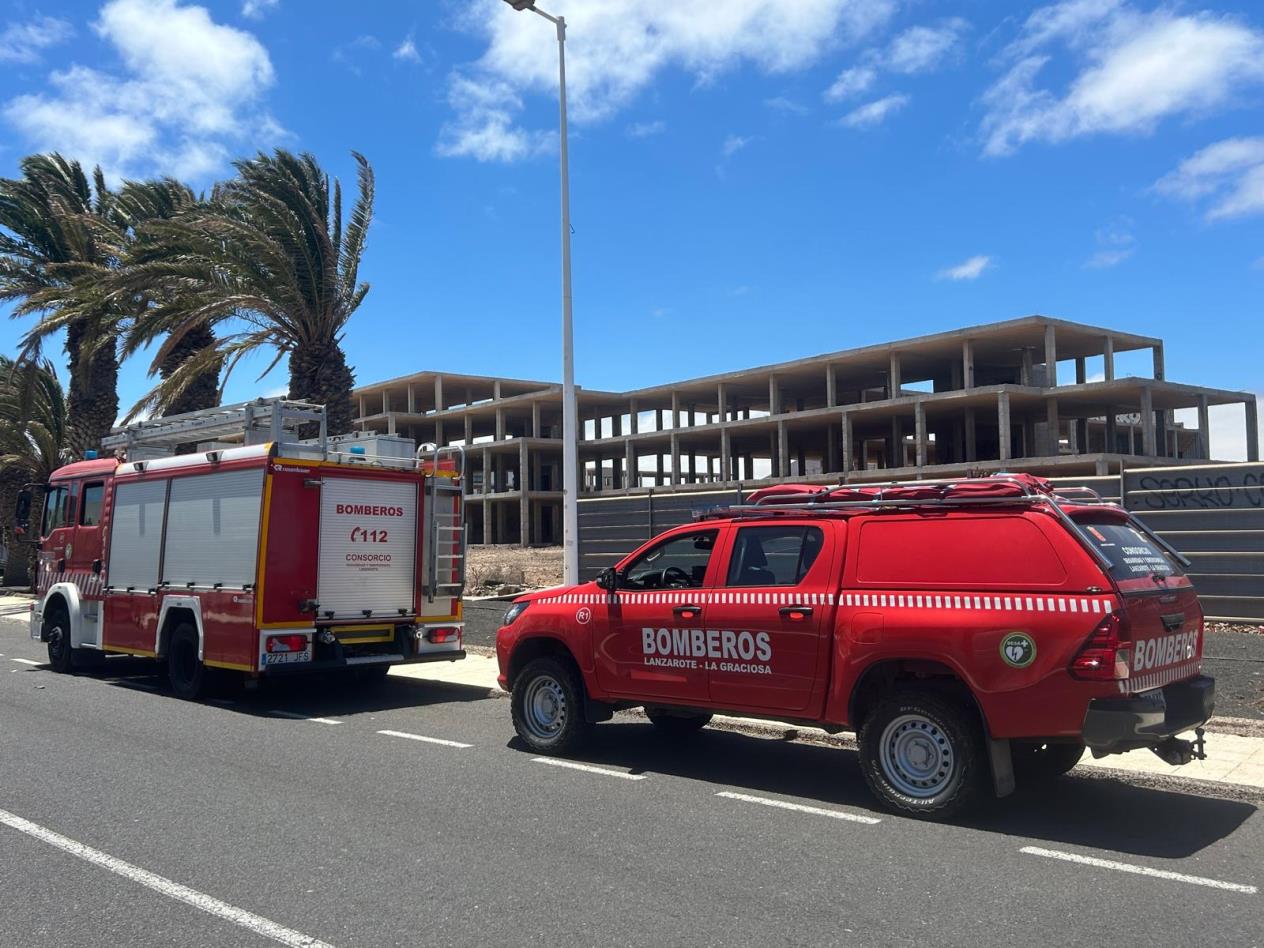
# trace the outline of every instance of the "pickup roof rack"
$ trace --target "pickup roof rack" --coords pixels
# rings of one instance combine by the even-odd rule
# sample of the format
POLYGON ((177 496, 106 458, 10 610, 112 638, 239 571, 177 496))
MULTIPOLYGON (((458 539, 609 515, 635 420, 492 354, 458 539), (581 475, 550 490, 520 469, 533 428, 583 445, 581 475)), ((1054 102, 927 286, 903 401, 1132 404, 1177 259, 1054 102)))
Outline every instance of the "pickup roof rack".
POLYGON ((712 508, 695 514, 695 520, 760 518, 813 513, 991 507, 1000 507, 1020 505, 1045 508, 1077 537, 1099 562, 1109 570, 1113 564, 1090 539, 1081 525, 1068 514, 1064 506, 1100 505, 1123 512, 1133 524, 1185 567, 1191 564, 1187 558, 1117 504, 1104 500, 1096 491, 1086 487, 1055 488, 1047 481, 1027 475, 1000 474, 973 478, 844 484, 814 488, 807 485, 787 485, 754 492, 756 499, 748 503, 712 508))

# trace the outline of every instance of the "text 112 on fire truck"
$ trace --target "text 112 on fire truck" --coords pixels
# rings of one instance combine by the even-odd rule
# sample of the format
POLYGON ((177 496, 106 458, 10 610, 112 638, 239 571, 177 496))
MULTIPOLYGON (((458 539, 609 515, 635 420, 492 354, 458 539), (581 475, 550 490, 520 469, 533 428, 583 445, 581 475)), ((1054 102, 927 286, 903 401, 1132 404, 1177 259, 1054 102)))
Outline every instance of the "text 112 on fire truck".
MULTIPOLYGON (((210 668, 257 677, 351 668, 366 678, 384 674, 392 664, 463 659, 461 598, 464 582, 465 542, 462 501, 463 451, 459 447, 436 449, 389 435, 326 436, 324 407, 278 399, 262 400, 143 422, 121 429, 102 443, 117 456, 71 463, 54 472, 47 485, 39 541, 38 597, 31 612, 31 637, 47 642, 50 663, 58 672, 110 652, 153 657, 165 662, 174 693, 189 699, 201 694, 210 668), (320 429, 316 438, 299 438, 300 425, 320 429)), ((30 508, 29 490, 19 503, 19 522, 30 508)))

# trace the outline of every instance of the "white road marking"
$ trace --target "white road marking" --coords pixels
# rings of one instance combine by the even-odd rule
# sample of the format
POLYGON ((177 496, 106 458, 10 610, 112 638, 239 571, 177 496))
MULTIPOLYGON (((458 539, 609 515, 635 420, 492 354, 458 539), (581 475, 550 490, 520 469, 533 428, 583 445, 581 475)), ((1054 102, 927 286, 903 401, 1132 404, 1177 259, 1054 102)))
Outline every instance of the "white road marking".
POLYGON ((0 823, 59 849, 92 864, 99 866, 161 894, 233 923, 291 948, 333 948, 329 944, 288 928, 136 866, 57 833, 42 826, 0 809, 0 823))
POLYGON ((722 791, 715 794, 720 797, 758 804, 786 810, 824 816, 837 819, 871 825, 877 824, 881 822, 879 818, 795 803, 769 798, 728 791, 722 791))
POLYGON ((638 781, 646 778, 645 774, 633 774, 554 758, 538 757, 532 759, 534 762, 586 772, 630 780, 638 781))
POLYGON ((43 664, 42 662, 21 658, 10 658, 11 661, 31 666, 38 666, 43 664))
POLYGON ((392 730, 378 730, 378 734, 445 746, 463 749, 472 747, 474 745, 445 739, 436 738, 404 732, 392 730))
POLYGON ((1022 853, 1134 874, 1141 875, 1248 894, 1255 894, 1259 891, 1256 886, 1229 882, 1141 866, 1093 857, 1030 846, 1021 848, 1022 853))
POLYGON ((287 711, 272 709, 267 712, 268 714, 294 720, 300 720, 332 725, 339 725, 345 723, 340 720, 321 717, 312 717, 287 711))

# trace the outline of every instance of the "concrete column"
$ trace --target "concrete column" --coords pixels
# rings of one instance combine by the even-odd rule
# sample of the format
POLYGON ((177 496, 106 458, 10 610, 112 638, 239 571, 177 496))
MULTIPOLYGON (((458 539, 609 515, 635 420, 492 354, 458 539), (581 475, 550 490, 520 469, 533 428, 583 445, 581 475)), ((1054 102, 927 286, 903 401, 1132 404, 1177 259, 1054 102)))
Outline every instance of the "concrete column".
POLYGON ((1159 343, 1153 347, 1153 376, 1155 380, 1164 380, 1165 376, 1165 361, 1163 344, 1159 343))
POLYGON ((1054 325, 1050 324, 1045 327, 1044 342, 1044 357, 1046 369, 1046 386, 1055 388, 1058 384, 1057 375, 1057 362, 1056 329, 1054 325))
POLYGON ((437 374, 434 381, 435 411, 444 411, 444 406, 443 377, 437 374))
POLYGON ((838 454, 839 450, 838 429, 833 425, 828 425, 826 432, 826 454, 823 464, 823 473, 835 472, 839 467, 838 454))
POLYGON ((406 400, 407 412, 411 414, 416 413, 416 408, 415 385, 412 383, 408 383, 406 400))
POLYGON ((721 473, 721 480, 726 481, 734 479, 733 474, 733 470, 734 464, 732 456, 730 434, 727 427, 722 427, 720 433, 721 473))
POLYGON ((967 339, 962 342, 962 369, 963 387, 966 389, 971 389, 975 387, 975 377, 974 348, 972 340, 967 339))
POLYGON ((542 430, 541 407, 539 402, 533 402, 531 407, 532 411, 532 437, 537 438, 542 437, 542 430))
POLYGON ((493 504, 485 498, 482 505, 483 509, 483 544, 491 544, 495 543, 495 535, 494 522, 492 510, 493 504))
POLYGON ((438 446, 442 446, 446 443, 444 437, 444 425, 442 421, 438 420, 435 423, 435 436, 434 443, 438 446))
POLYGON ((673 432, 670 439, 671 483, 674 487, 681 483, 680 444, 679 436, 673 432))
POLYGON ((519 454, 518 485, 520 493, 519 506, 520 536, 520 546, 525 547, 530 546, 530 496, 529 463, 527 443, 524 438, 519 444, 519 454))
POLYGON ((784 421, 778 423, 776 436, 777 440, 777 450, 779 477, 788 477, 790 473, 789 458, 789 437, 787 425, 784 421))
POLYGON ((779 386, 779 381, 776 375, 770 375, 769 382, 769 414, 775 416, 781 414, 781 400, 779 386))
POLYGON ((497 379, 493 381, 493 389, 492 396, 494 400, 500 400, 502 396, 502 392, 501 381, 497 379))
POLYGON ((728 400, 727 385, 724 383, 718 383, 717 388, 717 401, 719 412, 719 421, 722 423, 728 420, 728 400))
POLYGON ((473 420, 471 415, 467 413, 463 420, 464 432, 463 430, 464 439, 467 451, 472 444, 473 440, 473 420))
POLYGON ((772 431, 769 435, 770 476, 774 478, 780 476, 779 471, 779 451, 778 440, 776 431, 772 431))
POLYGON ((1105 453, 1117 453, 1118 449, 1117 444, 1118 439, 1117 430, 1117 417, 1112 406, 1105 416, 1105 444, 1104 442, 1105 453))
POLYGON ((1115 377, 1114 344, 1113 336, 1105 336, 1103 355, 1104 365, 1104 376, 1106 381, 1113 381, 1115 377))
POLYGON ((852 417, 849 412, 842 413, 841 426, 842 470, 844 474, 854 469, 852 417))
POLYGON ((1258 462, 1260 458, 1259 451, 1258 405, 1256 397, 1252 396, 1244 403, 1245 413, 1247 456, 1247 462, 1258 462))
POLYGON ((894 398, 899 397, 902 384, 902 373, 901 358, 899 352, 892 352, 889 357, 888 378, 888 398, 894 398))
POLYGON ((1060 440, 1058 403, 1056 398, 1049 398, 1045 399, 1046 407, 1046 456, 1055 457, 1060 454, 1060 440))
POLYGON ((1204 460, 1210 460, 1209 413, 1209 398, 1205 395, 1198 395, 1198 457, 1204 460))
POLYGON ((964 451, 966 462, 972 462, 977 461, 977 428, 975 410, 971 408, 966 408, 964 414, 964 451))
POLYGON ((629 440, 625 442, 625 489, 630 490, 640 486, 640 481, 638 469, 638 462, 634 442, 629 440))
POLYGON ((1077 357, 1075 360, 1076 384, 1085 384, 1087 380, 1086 361, 1085 357, 1077 357))
POLYGON ((926 422, 924 404, 919 400, 915 405, 915 454, 917 467, 922 468, 926 466, 928 453, 926 422))
POLYGON ((500 441, 504 441, 506 436, 505 415, 503 408, 497 408, 495 415, 495 440, 500 441))
POLYGON ((483 474, 483 493, 488 494, 494 492, 494 474, 491 459, 490 450, 485 448, 482 452, 483 474))
POLYGON ((826 364, 825 369, 826 395, 826 403, 827 407, 833 407, 837 405, 836 377, 834 366, 826 364))
POLYGON ((888 463, 890 467, 904 467, 903 436, 902 424, 899 417, 891 418, 888 448, 888 463))
POLYGON ((358 398, 359 412, 359 416, 361 419, 367 416, 365 395, 360 395, 358 398))
POLYGON ((672 429, 675 430, 681 427, 680 401, 678 392, 673 391, 671 398, 671 409, 672 429))
POLYGON ((381 414, 389 414, 390 410, 390 402, 389 391, 384 389, 381 393, 380 399, 381 403, 381 414))
POLYGON ((1141 418, 1143 442, 1143 452, 1146 457, 1156 457, 1156 429, 1151 388, 1147 386, 1142 389, 1141 412, 1141 418))
POLYGON ((1011 454, 1011 426, 1009 396, 1008 392, 1003 391, 998 394, 998 428, 999 440, 998 460, 1004 462, 1009 461, 1011 454))

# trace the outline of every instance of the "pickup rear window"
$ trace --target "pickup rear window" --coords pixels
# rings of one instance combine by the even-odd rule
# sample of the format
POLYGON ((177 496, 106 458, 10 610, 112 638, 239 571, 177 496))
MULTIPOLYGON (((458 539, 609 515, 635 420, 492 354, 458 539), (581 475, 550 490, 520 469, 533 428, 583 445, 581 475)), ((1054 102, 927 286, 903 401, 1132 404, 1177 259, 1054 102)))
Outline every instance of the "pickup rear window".
POLYGON ((1083 530, 1095 547, 1106 556, 1111 563, 1111 574, 1115 579, 1120 580, 1158 576, 1162 577, 1183 575, 1183 569, 1160 546, 1135 526, 1125 523, 1112 522, 1108 523, 1081 523, 1083 530))

